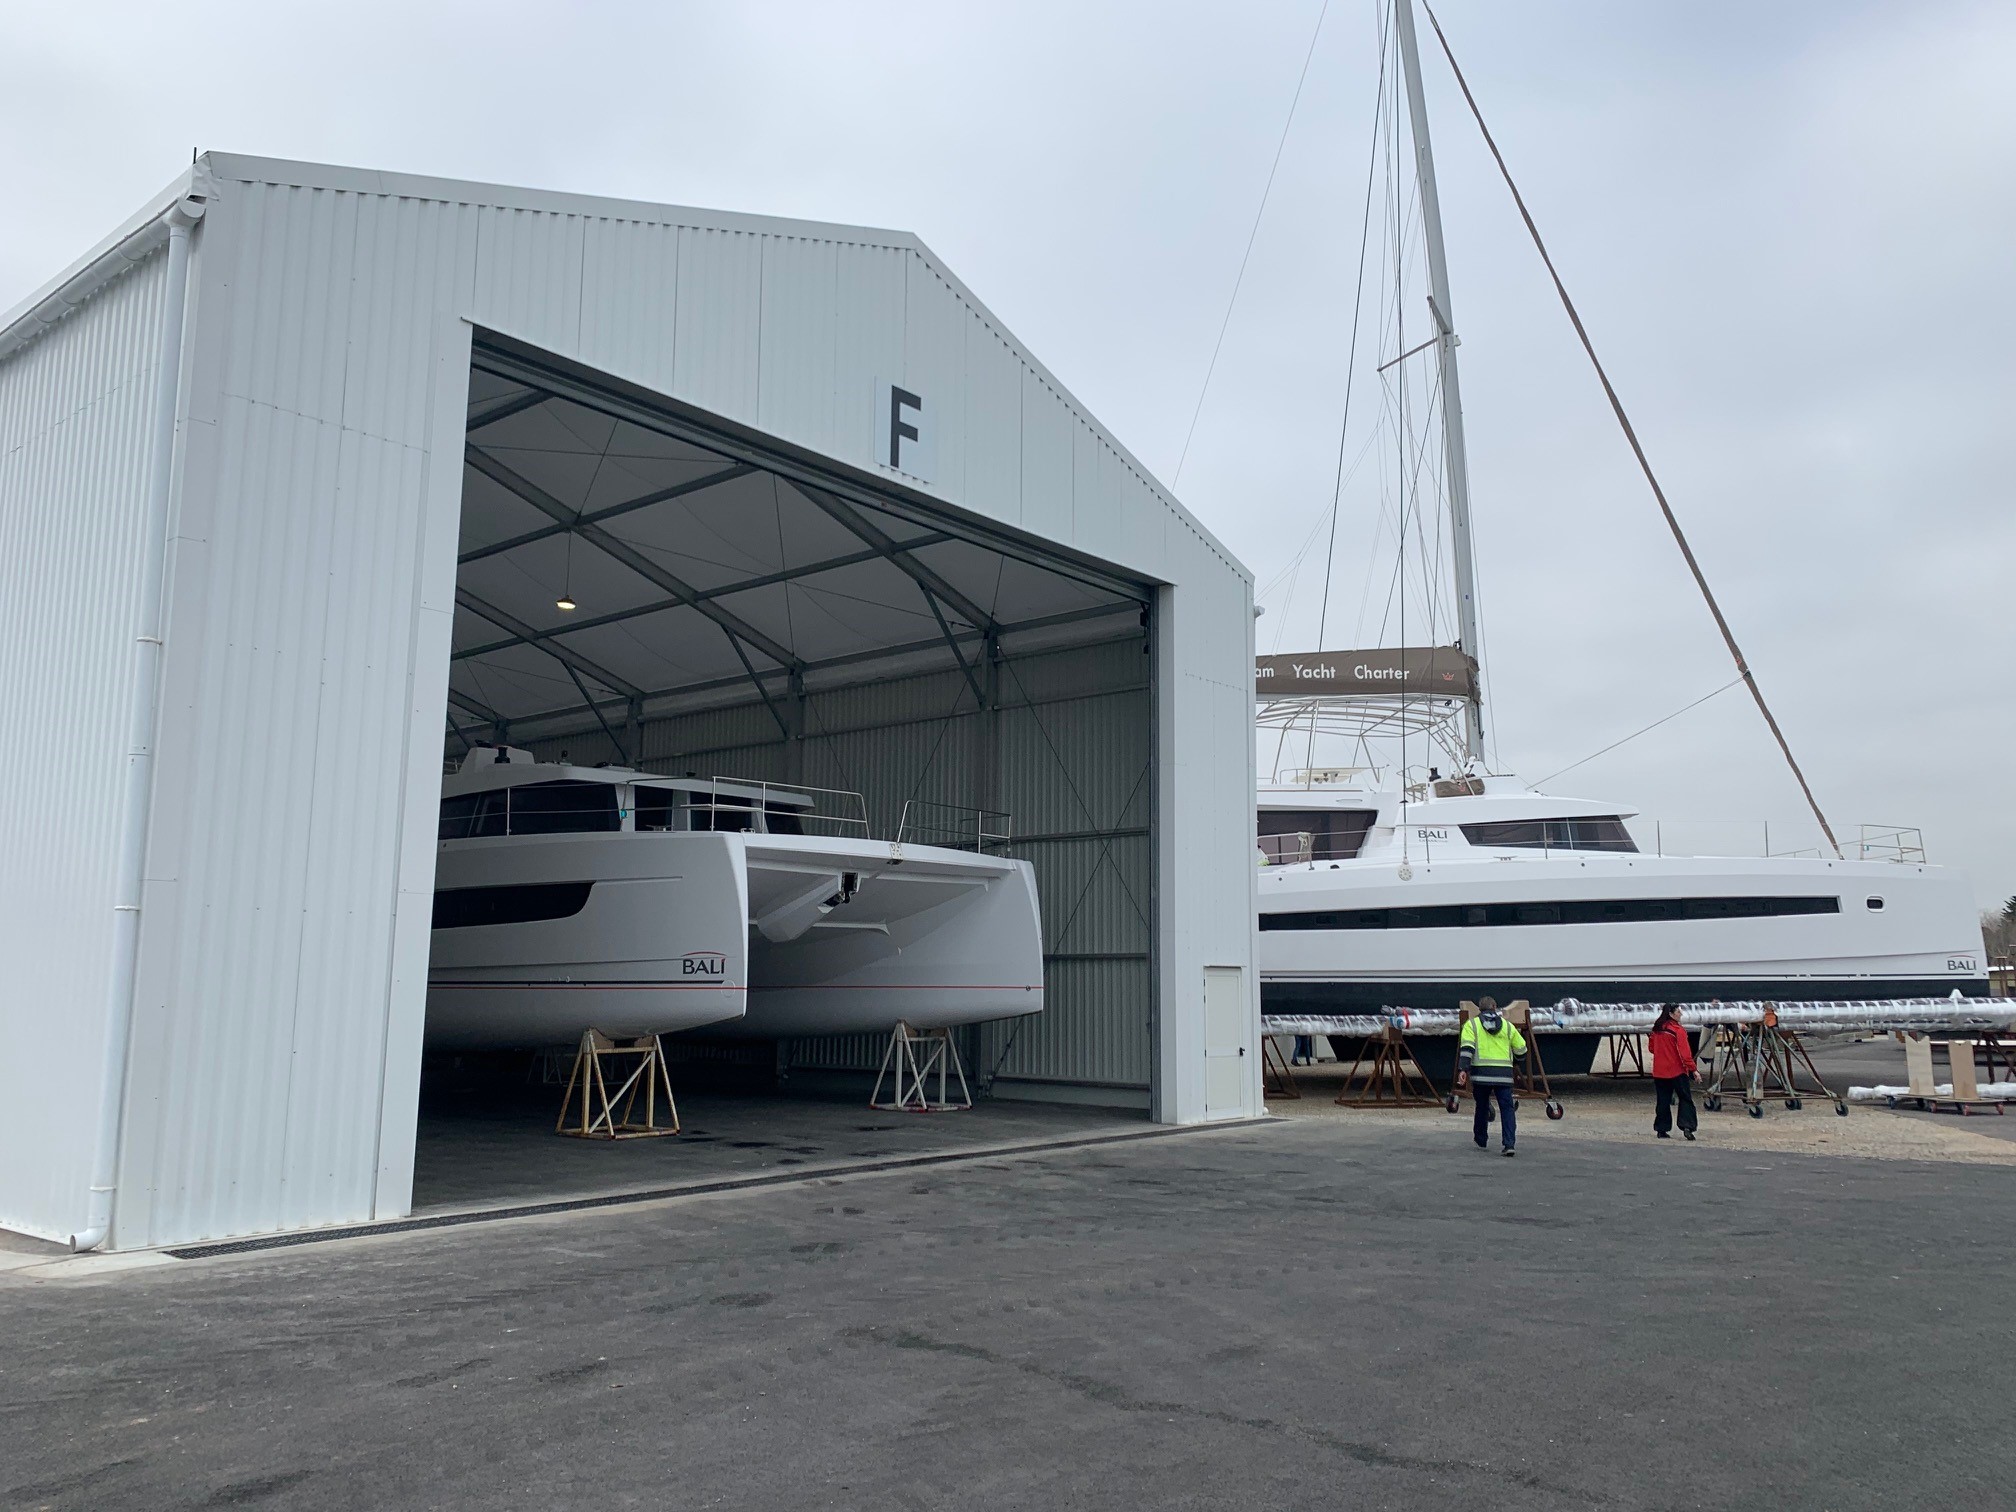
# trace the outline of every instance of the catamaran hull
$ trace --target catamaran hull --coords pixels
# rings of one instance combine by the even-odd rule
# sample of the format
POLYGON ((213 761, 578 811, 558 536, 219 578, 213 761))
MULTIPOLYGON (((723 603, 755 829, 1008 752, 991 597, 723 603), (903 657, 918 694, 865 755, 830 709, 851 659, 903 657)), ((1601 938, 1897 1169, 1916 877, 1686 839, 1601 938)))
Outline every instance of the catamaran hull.
POLYGON ((1033 875, 1026 862, 887 842, 709 832, 619 832, 475 839, 444 844, 439 858, 425 1041, 431 1050, 570 1044, 590 1027, 617 1036, 695 1031, 752 1038, 887 1031, 901 1020, 926 1029, 1040 1011, 1043 998, 1041 933, 1033 875))
MULTIPOLYGON (((1529 859, 1484 858, 1414 865, 1405 881, 1389 863, 1272 867, 1263 882, 1258 955, 1263 1016, 1373 1015, 1389 1009, 1452 1010, 1483 995, 1547 1006, 1570 996, 1584 1002, 1808 1001, 1988 994, 1971 893, 1963 876, 1934 867, 1871 862, 1560 854, 1529 859), (1783 900, 1786 911, 1759 917, 1705 916, 1699 902, 1732 899, 1783 900), (1569 917, 1585 904, 1614 907, 1622 921, 1508 923, 1569 917), (1286 928, 1296 915, 1356 923, 1352 928, 1286 928), (1680 917, 1649 921, 1640 905, 1668 902, 1680 917), (1476 925, 1432 923, 1443 917, 1477 917, 1476 925), (1817 898, 1828 911, 1802 911, 1817 898)), ((1543 1046, 1550 1072, 1585 1072, 1601 1036, 1554 1035, 1543 1046)), ((1454 1047, 1426 1038, 1417 1053, 1430 1075, 1443 1076, 1454 1047)), ((1359 1042, 1340 1035, 1337 1053, 1355 1056, 1359 1042)))

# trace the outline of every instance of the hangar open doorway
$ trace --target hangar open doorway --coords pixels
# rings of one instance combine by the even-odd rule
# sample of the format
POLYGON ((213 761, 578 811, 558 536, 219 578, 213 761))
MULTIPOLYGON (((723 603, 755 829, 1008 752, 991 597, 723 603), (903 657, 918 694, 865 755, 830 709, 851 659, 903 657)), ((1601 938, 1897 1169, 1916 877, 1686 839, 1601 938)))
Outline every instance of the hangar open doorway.
MULTIPOLYGON (((548 780, 518 788, 516 815, 444 803, 441 839, 646 823, 651 789, 581 780, 612 769, 707 785, 696 826, 766 824, 720 806, 744 806, 792 827, 1026 859, 1037 881, 1044 1008, 960 1027, 954 1037, 982 1112, 931 1134, 861 1109, 887 1033, 799 1033, 757 1040, 732 1023, 665 1039, 672 1075, 698 1137, 612 1152, 551 1135, 567 1061, 560 1043, 474 1054, 437 1031, 446 998, 438 932, 415 1174, 415 1209, 685 1179, 774 1159, 786 1165, 984 1141, 1095 1131, 1146 1115, 1154 1070, 1154 733, 1151 586, 960 515, 929 498, 493 333, 477 333, 470 364, 444 769, 530 758, 548 780)), ((880 425, 896 468, 929 469, 930 418, 917 397, 891 384, 880 425)))
MULTIPOLYGON (((0 1099, 0 1227, 119 1250, 403 1218, 411 1208, 449 694, 451 751, 500 733, 532 754, 786 776, 855 791, 884 834, 910 797, 1005 810, 1042 887, 1049 1007, 1040 1021, 975 1035, 969 1061, 1005 1108, 1010 1093, 1137 1100, 1168 1126, 1248 1116, 1261 1110, 1252 950, 1251 575, 921 241, 906 233, 228 154, 206 154, 0 324, 0 499, 10 531, 0 579, 32 635, 0 644, 0 679, 16 696, 0 745, 20 766, 71 753, 52 778, 0 798, 0 827, 51 840, 0 854, 18 948, 0 1030, 34 1043, 55 1011, 97 1094, 66 1078, 16 1076, 0 1099), (479 454, 532 486, 514 492, 485 471, 465 521, 473 389, 479 454), (593 427, 509 450, 513 423, 560 425, 593 427), (689 483, 695 493, 594 516, 689 483)), ((857 1064, 861 1047, 805 1039, 786 1048, 803 1074, 857 1064)))

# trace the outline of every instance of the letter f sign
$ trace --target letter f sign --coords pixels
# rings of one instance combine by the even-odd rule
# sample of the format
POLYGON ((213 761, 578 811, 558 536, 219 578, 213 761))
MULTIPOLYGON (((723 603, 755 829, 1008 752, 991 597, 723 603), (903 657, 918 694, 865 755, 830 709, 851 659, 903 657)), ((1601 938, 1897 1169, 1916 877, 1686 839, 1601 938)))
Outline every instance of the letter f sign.
POLYGON ((920 480, 931 481, 935 466, 935 427, 924 414, 924 397, 900 384, 878 379, 875 390, 875 435, 881 442, 881 453, 875 460, 893 470, 920 480))
POLYGON ((895 469, 904 471, 901 454, 901 444, 904 439, 918 441, 919 429, 904 419, 905 408, 918 412, 921 417, 922 401, 920 397, 897 385, 891 385, 889 393, 889 418, 887 464, 895 469))

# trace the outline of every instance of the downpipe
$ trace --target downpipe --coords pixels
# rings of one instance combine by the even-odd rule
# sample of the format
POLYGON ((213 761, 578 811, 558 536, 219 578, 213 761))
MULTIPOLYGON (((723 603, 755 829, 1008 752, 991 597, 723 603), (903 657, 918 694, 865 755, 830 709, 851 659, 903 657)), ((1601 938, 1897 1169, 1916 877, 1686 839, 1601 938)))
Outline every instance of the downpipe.
POLYGON ((150 474, 142 538, 141 579, 128 720, 129 750, 122 809, 122 830, 114 894, 114 934, 106 1019, 106 1042, 95 1132, 86 1225, 68 1241, 73 1252, 94 1250, 109 1236, 116 1185, 136 988, 141 903, 151 811, 162 648, 163 601, 191 234, 205 210, 205 199, 192 193, 179 200, 162 216, 168 232, 167 265, 150 450, 150 474))

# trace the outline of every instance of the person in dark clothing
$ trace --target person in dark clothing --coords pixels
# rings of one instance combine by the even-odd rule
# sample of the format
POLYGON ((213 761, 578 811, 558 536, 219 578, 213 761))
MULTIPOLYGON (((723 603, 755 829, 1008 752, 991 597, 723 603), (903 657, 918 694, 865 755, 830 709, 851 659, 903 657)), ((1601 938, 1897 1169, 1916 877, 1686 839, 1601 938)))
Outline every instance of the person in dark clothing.
POLYGON ((1657 1138, 1667 1139, 1674 1124, 1672 1107, 1678 1102, 1678 1126, 1685 1140, 1695 1141, 1698 1121, 1690 1086, 1700 1078, 1688 1033, 1681 1021, 1680 1006, 1669 1003, 1662 1008, 1647 1039, 1652 1052, 1656 1097, 1654 1131, 1657 1138))

